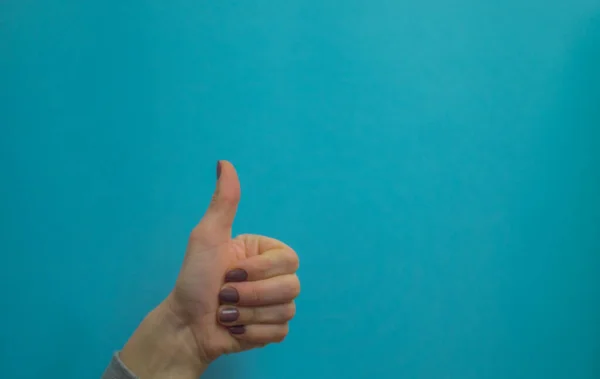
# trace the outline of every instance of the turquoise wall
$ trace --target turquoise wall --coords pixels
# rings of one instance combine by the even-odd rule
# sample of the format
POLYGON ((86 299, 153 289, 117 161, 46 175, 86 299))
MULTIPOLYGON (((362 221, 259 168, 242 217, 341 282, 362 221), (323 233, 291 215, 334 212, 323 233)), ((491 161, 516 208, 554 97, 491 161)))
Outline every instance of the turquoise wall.
POLYGON ((54 2, 7 0, 0 3, 0 217, 2 306, 0 336, 0 365, 6 378, 96 378, 144 315, 169 291, 179 268, 189 231, 204 211, 213 189, 215 160, 225 158, 237 164, 244 192, 235 231, 267 234, 290 243, 300 253, 303 288, 291 334, 284 344, 217 361, 207 378, 289 379, 332 378, 591 379, 600 377, 600 0, 543 1, 539 0, 457 0, 152 1, 54 2))

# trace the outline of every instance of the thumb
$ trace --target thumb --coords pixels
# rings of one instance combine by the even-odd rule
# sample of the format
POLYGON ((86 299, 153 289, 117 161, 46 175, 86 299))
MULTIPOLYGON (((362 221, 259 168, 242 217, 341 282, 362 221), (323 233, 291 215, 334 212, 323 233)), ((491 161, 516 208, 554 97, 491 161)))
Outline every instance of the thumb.
POLYGON ((224 240, 231 237, 231 229, 233 224, 241 194, 241 190, 238 175, 233 165, 227 161, 222 160, 217 162, 217 182, 215 191, 208 209, 196 228, 195 232, 200 234, 201 239, 207 242, 212 241, 219 243, 224 240))

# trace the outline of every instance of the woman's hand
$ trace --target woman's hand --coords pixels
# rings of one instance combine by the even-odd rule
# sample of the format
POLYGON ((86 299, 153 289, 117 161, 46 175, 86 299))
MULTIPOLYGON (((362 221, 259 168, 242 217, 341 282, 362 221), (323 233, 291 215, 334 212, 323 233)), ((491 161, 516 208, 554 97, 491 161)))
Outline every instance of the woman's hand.
POLYGON ((283 243, 267 237, 252 235, 243 235, 232 239, 231 230, 240 197, 240 185, 236 171, 229 162, 219 161, 217 169, 217 186, 209 208, 203 218, 192 231, 182 268, 173 291, 144 321, 121 352, 121 358, 126 366, 143 379, 158 375, 175 374, 179 377, 198 377, 208 364, 221 355, 243 351, 270 343, 283 341, 288 332, 288 322, 295 314, 294 299, 298 296, 300 289, 299 281, 295 273, 298 267, 298 257, 292 249, 283 243), (153 359, 153 367, 143 361, 153 359))

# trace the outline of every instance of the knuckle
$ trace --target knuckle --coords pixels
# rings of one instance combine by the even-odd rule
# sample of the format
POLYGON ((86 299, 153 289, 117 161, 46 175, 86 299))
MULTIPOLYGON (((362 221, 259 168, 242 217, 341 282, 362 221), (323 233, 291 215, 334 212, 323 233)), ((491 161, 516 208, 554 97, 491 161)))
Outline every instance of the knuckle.
POLYGON ((219 201, 228 206, 236 205, 237 203, 237 199, 235 195, 228 193, 224 193, 220 195, 219 200, 219 201))
POLYGON ((300 283, 298 278, 295 274, 293 280, 291 280, 289 286, 288 291, 291 298, 295 298, 300 295, 301 286, 300 288, 300 283))
POLYGON ((273 266, 271 260, 267 259, 252 259, 248 261, 249 269, 253 271, 261 278, 265 278, 269 277, 270 272, 273 270, 273 266))
POLYGON ((240 197, 240 192, 230 188, 220 188, 218 191, 218 201, 228 206, 232 206, 236 205, 239 201, 240 197))
POLYGON ((283 342, 286 336, 285 334, 281 333, 277 333, 272 337, 272 341, 275 343, 279 343, 283 342))
POLYGON ((233 237, 234 240, 241 241, 242 243, 246 243, 244 242, 249 239, 250 235, 251 234, 244 233, 242 234, 236 235, 234 239, 233 237))
POLYGON ((260 320, 260 315, 258 309, 254 307, 249 307, 247 313, 247 320, 244 320, 244 322, 250 323, 259 322, 260 320))
POLYGON ((252 303, 256 304, 261 302, 262 297, 259 290, 256 286, 250 286, 249 289, 249 299, 252 303))
POLYGON ((285 306, 282 312, 283 319, 286 321, 288 321, 294 318, 296 313, 296 308, 295 303, 291 303, 285 306))
POLYGON ((280 332, 276 334, 275 338, 275 342, 279 343, 284 341, 287 336, 289 331, 289 327, 286 325, 280 332))
POLYGON ((294 251, 290 250, 289 251, 286 258, 289 269, 293 272, 297 271, 299 267, 299 257, 294 251))
POLYGON ((212 206, 216 205, 220 198, 221 197, 219 192, 218 189, 214 191, 211 197, 210 204, 208 205, 212 206))

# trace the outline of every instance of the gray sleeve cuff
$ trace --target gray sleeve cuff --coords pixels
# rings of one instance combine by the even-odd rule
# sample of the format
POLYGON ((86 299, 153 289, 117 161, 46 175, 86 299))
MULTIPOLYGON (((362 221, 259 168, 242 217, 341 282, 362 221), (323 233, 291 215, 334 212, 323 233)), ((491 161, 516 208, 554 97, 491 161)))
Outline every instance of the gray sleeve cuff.
POLYGON ((138 377, 133 374, 123 363, 120 359, 118 353, 115 353, 109 365, 103 375, 101 379, 138 379, 138 377))

